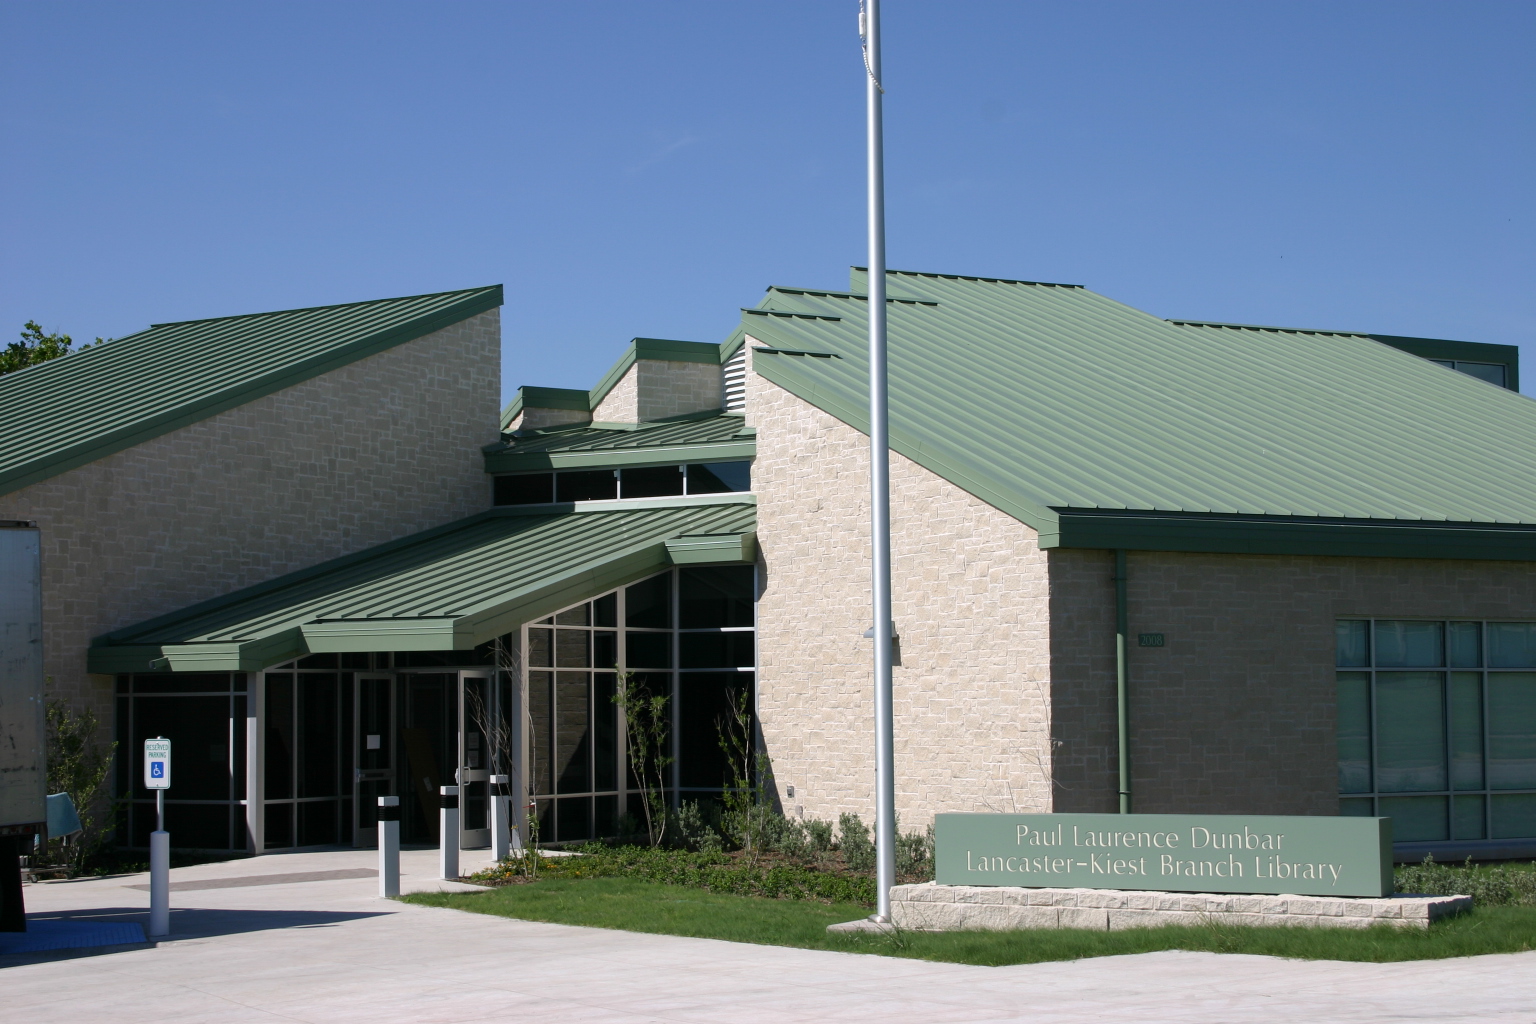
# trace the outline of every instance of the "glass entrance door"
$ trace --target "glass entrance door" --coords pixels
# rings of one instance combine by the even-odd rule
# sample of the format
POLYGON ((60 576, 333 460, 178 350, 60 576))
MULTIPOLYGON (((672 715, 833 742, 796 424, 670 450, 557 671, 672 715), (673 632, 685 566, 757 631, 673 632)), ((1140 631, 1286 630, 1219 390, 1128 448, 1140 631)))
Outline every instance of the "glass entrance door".
POLYGON ((395 745, 396 741, 394 679, 389 677, 370 677, 359 674, 354 691, 354 750, 356 754, 353 789, 353 840, 357 848, 377 847, 377 797, 395 794, 395 745))
POLYGON ((489 797, 490 754, 486 729, 494 731, 493 720, 494 708, 490 674, 483 672, 461 672, 459 681, 458 706, 458 765, 457 776, 460 789, 460 848, 483 848, 490 846, 489 797))

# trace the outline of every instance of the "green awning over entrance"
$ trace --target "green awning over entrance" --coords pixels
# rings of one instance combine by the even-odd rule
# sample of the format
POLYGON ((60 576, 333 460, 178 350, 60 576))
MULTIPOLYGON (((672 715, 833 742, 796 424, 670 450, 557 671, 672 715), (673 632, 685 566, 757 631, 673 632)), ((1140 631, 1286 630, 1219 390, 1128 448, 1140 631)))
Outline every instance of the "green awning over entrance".
POLYGON ((97 638, 89 651, 89 672, 109 674, 154 671, 254 671, 310 653, 388 651, 467 650, 560 608, 676 564, 750 562, 755 559, 755 505, 749 496, 729 496, 594 503, 524 509, 500 508, 307 569, 97 638))

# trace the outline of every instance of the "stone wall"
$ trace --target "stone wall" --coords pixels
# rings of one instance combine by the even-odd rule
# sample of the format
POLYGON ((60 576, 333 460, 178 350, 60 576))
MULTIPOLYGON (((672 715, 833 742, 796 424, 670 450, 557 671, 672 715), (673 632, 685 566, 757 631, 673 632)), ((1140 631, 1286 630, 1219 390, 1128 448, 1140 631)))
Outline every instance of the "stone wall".
POLYGON ((653 421, 673 416, 721 409, 723 400, 721 368, 716 364, 681 361, 642 359, 635 362, 592 412, 592 419, 597 422, 633 423, 653 421))
POLYGON ((85 650, 94 636, 289 572, 481 511, 491 503, 480 447, 498 439, 500 352, 499 310, 493 310, 1 497, 0 518, 36 520, 41 528, 46 672, 55 691, 92 706, 110 723, 110 678, 86 676, 85 650))
MULTIPOLYGON (((1181 553, 1128 552, 1129 675, 1133 810, 1149 813, 1260 813, 1325 815, 1337 813, 1334 630, 1342 617, 1536 619, 1536 571, 1524 562, 1467 561, 1181 553), (1141 632, 1163 632, 1167 646, 1140 649, 1134 637, 1141 632)), ((1057 747, 1058 811, 1117 810, 1113 565, 1110 551, 1050 551, 1053 721, 1057 747)))
MULTIPOLYGON (((900 639, 900 664, 894 671, 898 805, 905 829, 922 828, 939 811, 1049 811, 1048 612, 1045 559, 1030 528, 899 455, 892 455, 893 610, 900 639)), ((759 716, 780 799, 787 813, 834 819, 843 811, 873 819, 873 734, 871 642, 861 636, 869 628, 868 437, 748 370, 746 420, 759 431, 754 472, 763 590, 758 608, 759 716)))
POLYGON ((510 421, 506 428, 509 433, 521 430, 536 430, 550 427, 589 423, 593 418, 590 412, 578 410, 526 407, 510 421))

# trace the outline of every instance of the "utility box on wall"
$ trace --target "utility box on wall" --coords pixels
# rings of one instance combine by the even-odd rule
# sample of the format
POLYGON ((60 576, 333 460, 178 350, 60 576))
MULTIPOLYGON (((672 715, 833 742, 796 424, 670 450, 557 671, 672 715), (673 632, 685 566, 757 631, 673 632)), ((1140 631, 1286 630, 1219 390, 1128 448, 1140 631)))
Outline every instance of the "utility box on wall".
POLYGON ((46 821, 46 750, 41 596, 40 531, 31 523, 0 520, 0 836, 34 834, 46 821))

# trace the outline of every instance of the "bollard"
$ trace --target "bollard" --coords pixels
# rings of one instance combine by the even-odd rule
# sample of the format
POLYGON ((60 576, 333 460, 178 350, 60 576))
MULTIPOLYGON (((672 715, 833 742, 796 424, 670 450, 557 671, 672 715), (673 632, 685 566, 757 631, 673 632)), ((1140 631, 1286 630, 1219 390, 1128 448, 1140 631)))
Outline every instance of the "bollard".
POLYGON ((488 784, 491 791, 490 800, 490 821, 493 858, 498 863, 510 856, 509 798, 500 791, 508 780, 508 775, 500 774, 488 776, 488 784))
POLYGON ((150 834, 150 914, 149 937, 167 936, 169 931, 169 833, 161 829, 150 834))
POLYGON ((377 821, 378 825, 379 881, 379 895, 384 898, 398 896, 400 892, 399 879, 399 796, 380 796, 378 800, 377 821))
POLYGON ((459 786, 442 786, 440 790, 441 801, 440 820, 440 878, 447 880, 457 879, 459 872, 459 786))

